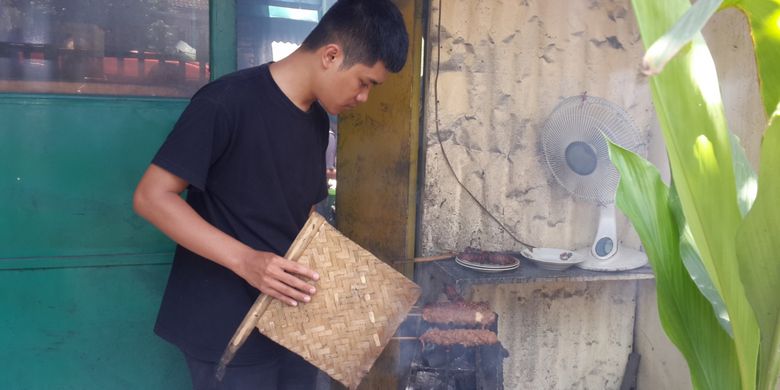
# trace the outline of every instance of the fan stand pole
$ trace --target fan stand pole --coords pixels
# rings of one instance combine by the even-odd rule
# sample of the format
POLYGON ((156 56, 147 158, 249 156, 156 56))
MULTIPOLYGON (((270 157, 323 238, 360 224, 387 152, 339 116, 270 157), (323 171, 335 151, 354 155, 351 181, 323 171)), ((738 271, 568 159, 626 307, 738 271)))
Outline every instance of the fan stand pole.
POLYGON ((604 205, 600 205, 600 214, 599 227, 594 240, 594 244, 589 248, 582 248, 576 252, 586 257, 586 260, 576 266, 583 269, 597 271, 623 271, 638 268, 647 264, 647 256, 643 253, 633 249, 618 245, 616 234, 615 213, 614 202, 604 205), (612 246, 607 252, 605 244, 598 244, 600 241, 604 243, 612 239, 612 246), (607 253, 606 257, 598 257, 596 253, 607 253))
POLYGON ((618 243, 616 235, 616 223, 614 202, 599 205, 600 215, 598 229, 594 239, 594 242, 591 248, 591 255, 596 258, 601 259, 607 259, 613 256, 618 251, 618 243))

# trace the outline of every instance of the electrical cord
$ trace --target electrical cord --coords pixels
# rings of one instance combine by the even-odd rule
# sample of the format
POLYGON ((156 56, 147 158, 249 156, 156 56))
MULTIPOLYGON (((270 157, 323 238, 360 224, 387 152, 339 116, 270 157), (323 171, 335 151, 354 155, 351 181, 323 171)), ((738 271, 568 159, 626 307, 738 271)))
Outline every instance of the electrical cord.
POLYGON ((435 129, 438 142, 443 157, 452 175, 460 186, 480 208, 486 214, 504 230, 513 240, 529 249, 536 248, 530 245, 519 239, 496 217, 480 202, 458 177, 444 149, 439 127, 439 109, 438 86, 438 81, 440 70, 441 46, 441 28, 442 0, 438 0, 437 42, 437 48, 436 69, 434 77, 434 109, 435 129))

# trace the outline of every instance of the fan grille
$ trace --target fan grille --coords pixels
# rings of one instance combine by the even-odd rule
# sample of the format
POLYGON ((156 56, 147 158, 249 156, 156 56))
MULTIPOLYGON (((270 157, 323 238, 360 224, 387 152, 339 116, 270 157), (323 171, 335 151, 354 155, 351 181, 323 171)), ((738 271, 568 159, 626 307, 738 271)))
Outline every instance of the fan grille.
POLYGON ((620 146, 636 153, 640 152, 639 132, 627 113, 620 107, 602 98, 581 95, 569 97, 560 102, 545 123, 542 130, 542 145, 545 159, 556 181, 574 195, 581 198, 598 201, 603 204, 612 203, 619 179, 619 173, 609 159, 607 144, 604 135, 620 146))

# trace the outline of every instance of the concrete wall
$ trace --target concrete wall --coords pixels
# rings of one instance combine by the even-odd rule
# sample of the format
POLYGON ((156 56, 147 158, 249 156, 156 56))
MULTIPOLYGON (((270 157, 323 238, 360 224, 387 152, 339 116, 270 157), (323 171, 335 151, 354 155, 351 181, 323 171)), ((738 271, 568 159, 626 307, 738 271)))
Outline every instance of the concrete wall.
MULTIPOLYGON (((596 204, 571 197, 551 176, 542 155, 540 132, 546 118, 564 97, 583 94, 605 98, 625 109, 635 121, 650 161, 657 165, 667 180, 669 176, 663 140, 656 121, 647 79, 637 71, 644 51, 629 0, 550 1, 504 1, 432 0, 429 30, 430 45, 424 128, 424 186, 420 204, 419 253, 425 256, 472 246, 488 250, 518 250, 523 248, 471 199, 458 180, 515 236, 533 245, 574 249, 590 245, 598 219, 596 204)), ((511 354, 504 367, 507 388, 617 388, 630 345, 624 344, 633 338, 641 355, 639 388, 690 388, 686 364, 659 327, 653 282, 580 282, 563 285, 509 285, 477 288, 472 298, 489 300, 501 317, 499 337, 511 354), (600 359, 599 372, 582 371, 600 359), (591 299, 579 300, 574 292, 591 299)), ((705 32, 717 64, 730 127, 742 139, 754 168, 758 163, 758 149, 764 120, 755 86, 756 79, 749 36, 742 14, 726 10, 711 21, 705 32)), ((639 241, 624 216, 618 214, 618 235, 624 245, 639 248, 639 241)))

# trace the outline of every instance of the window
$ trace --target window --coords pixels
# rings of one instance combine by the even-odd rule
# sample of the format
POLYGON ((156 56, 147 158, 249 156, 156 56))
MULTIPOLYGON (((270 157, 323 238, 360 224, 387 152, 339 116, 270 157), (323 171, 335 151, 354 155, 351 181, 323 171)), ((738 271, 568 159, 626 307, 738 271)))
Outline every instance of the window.
POLYGON ((237 53, 238 67, 240 69, 282 59, 298 48, 305 38, 316 25, 321 17, 336 0, 268 0, 264 1, 250 0, 238 0, 236 4, 237 53))
POLYGON ((209 25, 208 0, 0 0, 0 92, 132 95, 174 97, 189 97, 209 79, 209 25))

